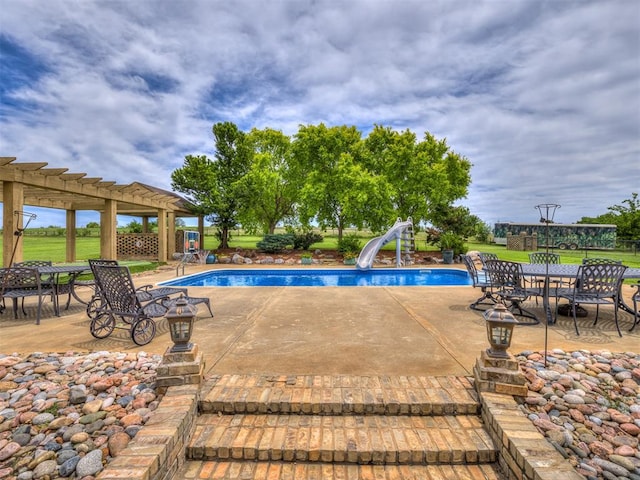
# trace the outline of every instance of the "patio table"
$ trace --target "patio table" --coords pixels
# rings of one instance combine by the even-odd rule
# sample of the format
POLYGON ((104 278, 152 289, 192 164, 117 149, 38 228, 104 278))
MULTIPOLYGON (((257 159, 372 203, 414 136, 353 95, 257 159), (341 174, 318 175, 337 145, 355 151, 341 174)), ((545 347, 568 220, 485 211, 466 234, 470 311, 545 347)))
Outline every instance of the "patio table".
MULTIPOLYGON (((545 287, 544 291, 543 302, 548 324, 554 323, 554 319, 551 310, 549 300, 549 280, 554 278, 561 279, 569 279, 576 280, 578 272, 581 265, 575 264, 536 264, 522 263, 523 275, 534 277, 545 277, 545 287)), ((626 268, 623 279, 640 278, 640 268, 626 268)), ((626 304, 622 295, 619 295, 619 307, 634 316, 634 308, 626 304)))
MULTIPOLYGON (((78 276, 85 273, 91 273, 90 265, 80 265, 76 264, 74 265, 63 265, 41 266, 37 267, 38 272, 43 275, 50 275, 54 277, 54 281, 57 294, 61 293, 59 280, 60 276, 65 274, 69 275, 69 282, 65 285, 68 286, 70 295, 79 302, 86 305, 88 303, 79 297, 75 290, 75 282, 78 276)), ((56 311, 56 316, 60 315, 58 306, 58 311, 56 311)))

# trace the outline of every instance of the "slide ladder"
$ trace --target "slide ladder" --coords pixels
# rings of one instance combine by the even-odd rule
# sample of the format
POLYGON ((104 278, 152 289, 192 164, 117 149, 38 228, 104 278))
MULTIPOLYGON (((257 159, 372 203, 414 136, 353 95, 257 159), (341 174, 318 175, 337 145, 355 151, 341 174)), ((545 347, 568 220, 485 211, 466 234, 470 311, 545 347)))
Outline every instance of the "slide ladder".
POLYGON ((373 265, 376 256, 381 248, 392 240, 396 240, 396 266, 402 265, 402 250, 404 250, 405 262, 415 250, 415 241, 413 231, 413 223, 411 217, 404 221, 399 217, 392 227, 383 235, 372 239, 367 243, 361 251, 356 262, 357 268, 363 270, 370 269, 373 265))

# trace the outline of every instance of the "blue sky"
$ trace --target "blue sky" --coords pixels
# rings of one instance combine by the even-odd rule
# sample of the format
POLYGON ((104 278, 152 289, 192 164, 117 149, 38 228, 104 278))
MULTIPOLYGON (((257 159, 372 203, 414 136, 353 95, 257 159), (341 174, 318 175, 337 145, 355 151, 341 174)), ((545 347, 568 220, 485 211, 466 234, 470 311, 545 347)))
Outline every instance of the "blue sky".
MULTIPOLYGON (((640 190, 640 4, 637 0, 579 1, 562 0, 422 1, 384 0, 304 1, 222 1, 150 0, 142 1, 0 0, 0 156, 16 156, 19 162, 40 162, 120 183, 142 182, 170 190, 170 172, 182 166, 186 154, 213 154, 212 124, 230 120, 244 130, 271 127, 293 135, 301 124, 355 125, 366 135, 375 123, 413 131, 421 138, 426 131, 446 140, 453 150, 472 161, 472 185, 463 204, 485 221, 538 221, 537 203, 559 203, 556 221, 569 223, 602 213, 640 190)), ((64 211, 39 210, 34 226, 65 225, 64 211)), ((98 216, 78 214, 78 227, 98 216)))

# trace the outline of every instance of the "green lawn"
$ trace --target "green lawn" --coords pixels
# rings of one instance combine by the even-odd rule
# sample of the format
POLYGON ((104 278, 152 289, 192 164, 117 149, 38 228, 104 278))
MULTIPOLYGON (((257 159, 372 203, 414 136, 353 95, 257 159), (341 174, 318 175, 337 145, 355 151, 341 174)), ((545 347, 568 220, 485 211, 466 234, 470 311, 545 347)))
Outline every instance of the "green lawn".
MULTIPOLYGON (((38 237, 24 236, 21 241, 23 241, 23 256, 25 260, 46 259, 51 260, 55 263, 61 263, 65 261, 65 237, 38 237)), ((528 262, 528 252, 515 251, 507 250, 505 246, 467 242, 467 249, 486 252, 497 253, 500 259, 522 262, 528 262)), ((79 261, 86 260, 90 258, 100 258, 100 240, 96 237, 77 237, 76 242, 76 256, 79 261)), ((640 255, 627 251, 617 250, 613 251, 587 251, 587 257, 603 257, 620 260, 627 266, 640 268, 640 255)), ((262 239, 262 235, 247 235, 235 233, 230 243, 232 248, 255 249, 256 243, 262 239)), ((553 250, 561 255, 561 263, 580 264, 585 254, 583 250, 572 251, 564 250, 553 250)), ((333 250, 337 249, 337 235, 331 233, 323 235, 323 241, 311 246, 311 250, 320 249, 333 250)), ((416 247, 419 252, 437 251, 437 247, 425 244, 424 233, 418 233, 416 240, 416 247)), ((214 236, 206 235, 204 241, 205 248, 214 251, 219 242, 214 236)), ((386 245, 385 250, 395 250, 395 241, 386 245)), ((372 237, 363 234, 362 238, 361 247, 372 237)), ((0 236, 0 249, 2 246, 2 240, 0 236)))

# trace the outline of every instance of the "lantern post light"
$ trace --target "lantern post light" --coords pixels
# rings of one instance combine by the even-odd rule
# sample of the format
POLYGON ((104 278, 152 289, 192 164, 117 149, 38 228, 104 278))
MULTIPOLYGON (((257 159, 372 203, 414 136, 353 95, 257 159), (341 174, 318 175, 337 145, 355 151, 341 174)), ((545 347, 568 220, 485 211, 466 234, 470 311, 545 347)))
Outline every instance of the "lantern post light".
POLYGON ((174 344, 170 351, 172 353, 188 352, 194 347, 190 341, 192 334, 195 315, 197 310, 194 305, 190 305, 185 297, 182 296, 175 301, 168 311, 165 316, 169 325, 171 339, 174 344))
POLYGON ((487 310, 483 315, 486 322, 487 336, 490 346, 485 352, 492 358, 510 358, 507 350, 511 343, 514 326, 518 323, 512 313, 502 304, 497 304, 495 308, 487 310))

